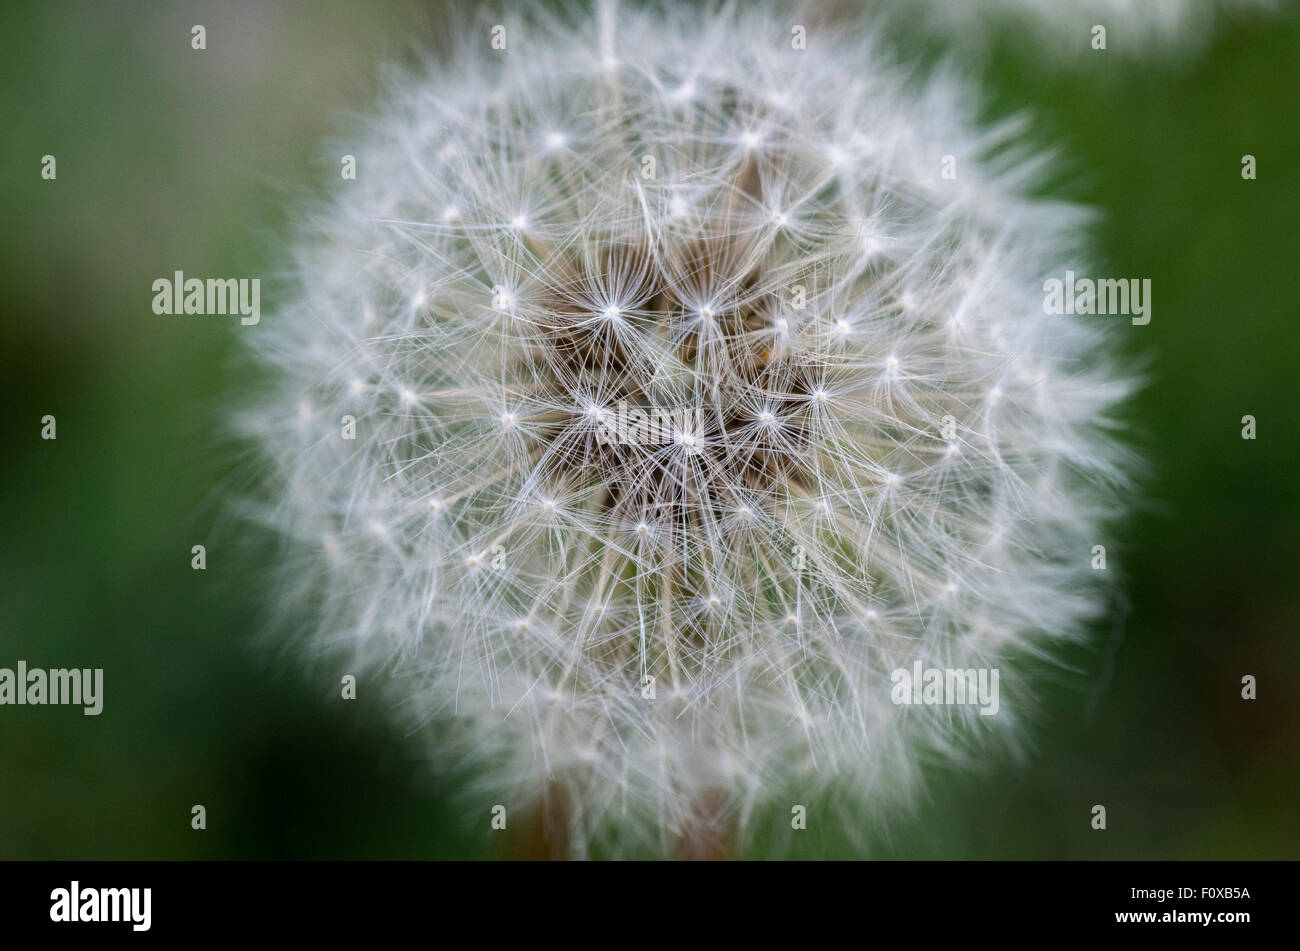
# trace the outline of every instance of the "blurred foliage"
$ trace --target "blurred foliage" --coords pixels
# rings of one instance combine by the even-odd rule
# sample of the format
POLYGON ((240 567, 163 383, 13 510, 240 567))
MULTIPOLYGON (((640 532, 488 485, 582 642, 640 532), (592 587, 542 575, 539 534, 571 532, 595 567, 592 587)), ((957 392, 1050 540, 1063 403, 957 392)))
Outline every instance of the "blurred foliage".
MULTIPOLYGON (((314 670, 258 641, 275 550, 247 544, 224 508, 240 469, 219 421, 250 372, 236 365, 230 322, 159 320, 150 310, 152 280, 180 268, 192 274, 266 274, 282 232, 286 192, 317 188, 338 171, 319 143, 376 94, 378 65, 450 30, 451 7, 304 1, 248 4, 5 3, 0 18, 6 148, 0 156, 5 332, 0 343, 4 464, 0 474, 1 665, 105 667, 105 713, 93 719, 70 707, 0 707, 0 858, 428 858, 520 854, 450 798, 455 782, 430 773, 417 738, 397 732, 375 691, 338 703, 337 672, 314 670), (208 545, 208 571, 190 570, 191 545, 208 545), (207 806, 208 830, 190 831, 190 805, 207 806), (207 26, 208 50, 190 50, 190 24, 207 26), (41 155, 57 156, 58 181, 40 181, 41 155), (40 418, 57 416, 58 440, 39 439, 40 418)), ((1065 191, 1101 210, 1096 242, 1108 274, 1153 279, 1154 320, 1120 335, 1119 345, 1145 360, 1150 383, 1132 406, 1130 440, 1146 448, 1151 471, 1107 547, 1123 586, 1112 619, 1051 681, 1030 756, 931 771, 930 798, 883 828, 861 816, 867 844, 849 841, 810 804, 809 831, 764 836, 749 856, 977 858, 1295 858, 1300 852, 1300 695, 1286 678, 1300 667, 1300 501, 1298 490, 1300 377, 1293 274, 1300 259, 1300 145, 1293 97, 1300 86, 1300 20, 1293 5, 1279 18, 1233 20, 1198 56, 1127 59, 1099 54, 1067 65, 1044 60, 1016 33, 999 40, 983 75, 995 115, 1031 108, 1042 141, 1056 143, 1073 175, 1065 191), (1238 699, 1242 674, 1259 677, 1259 700, 1238 699), (1092 804, 1108 806, 1109 831, 1090 830, 1092 804), (1258 181, 1240 179, 1242 154, 1258 157, 1258 181), (1241 416, 1258 417, 1258 440, 1240 439, 1241 416)), ((774 809, 768 828, 788 830, 788 809, 774 809)))

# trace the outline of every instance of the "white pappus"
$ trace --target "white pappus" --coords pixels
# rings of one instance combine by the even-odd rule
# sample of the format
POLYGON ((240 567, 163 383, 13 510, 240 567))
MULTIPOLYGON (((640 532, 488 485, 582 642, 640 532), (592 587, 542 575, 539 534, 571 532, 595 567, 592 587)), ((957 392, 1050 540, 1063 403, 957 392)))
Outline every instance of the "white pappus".
POLYGON ((1081 636, 1102 602, 1088 556, 1124 471, 1109 415, 1131 389, 1088 319, 1044 315, 1042 279, 1080 261, 1081 209, 1028 197, 1046 166, 1014 120, 981 127, 965 83, 942 69, 918 80, 885 55, 867 27, 795 31, 787 20, 761 11, 600 8, 585 16, 482 23, 428 72, 404 71, 356 141, 356 178, 303 218, 293 245, 295 297, 246 335, 269 386, 239 420, 268 460, 273 491, 263 517, 294 544, 283 574, 289 594, 313 607, 311 647, 388 681, 413 722, 430 723, 439 761, 474 766, 474 802, 519 807, 545 799, 571 855, 643 848, 668 853, 721 828, 738 844, 764 808, 834 792, 853 805, 849 826, 908 796, 926 759, 965 762, 991 739, 1015 740, 1031 696, 1016 675, 1081 636), (1000 668, 1004 695, 996 717, 969 706, 895 704, 890 673, 920 661, 928 668, 1000 668), (685 422, 645 439, 636 412, 685 422), (632 432, 608 436, 630 414, 632 432))

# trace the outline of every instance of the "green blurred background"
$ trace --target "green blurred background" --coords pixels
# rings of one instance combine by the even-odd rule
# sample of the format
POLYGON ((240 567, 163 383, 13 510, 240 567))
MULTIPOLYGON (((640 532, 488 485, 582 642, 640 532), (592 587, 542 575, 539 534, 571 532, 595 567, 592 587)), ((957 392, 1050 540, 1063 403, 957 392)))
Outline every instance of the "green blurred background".
MULTIPOLYGON (((5 3, 0 12, 3 129, 0 385, 5 392, 0 480, 0 665, 105 667, 105 713, 94 719, 75 707, 0 707, 0 858, 452 858, 519 854, 521 847, 454 803, 454 782, 427 766, 419 739, 397 730, 378 696, 338 703, 336 671, 306 669, 291 655, 261 643, 274 547, 248 539, 227 511, 241 469, 219 423, 249 374, 235 360, 231 320, 159 320, 150 309, 153 279, 171 274, 272 276, 290 197, 337 181, 337 153, 321 146, 376 96, 380 65, 455 32, 466 5, 277 3, 5 3), (192 545, 208 545, 208 570, 190 570, 192 545), (207 26, 207 51, 190 50, 190 26, 207 26), (191 831, 190 807, 206 805, 208 829, 191 831), (40 180, 42 155, 57 156, 57 180, 40 180), (57 416, 58 440, 39 438, 43 415, 57 416)), ((1300 329, 1296 325, 1300 192, 1300 17, 1292 4, 1277 16, 1226 21, 1208 47, 1187 57, 1095 55, 1064 63, 1035 54, 1030 36, 1007 32, 979 67, 996 115, 1031 107, 1043 142, 1056 142, 1068 163, 1067 195, 1098 207, 1101 273, 1153 279, 1153 322, 1118 335, 1118 345, 1147 362, 1150 384, 1131 406, 1131 440, 1146 447, 1151 471, 1107 549, 1122 584, 1112 618, 1047 691, 1032 756, 961 770, 932 769, 929 796, 912 815, 856 844, 823 824, 763 838, 746 857, 1047 858, 1300 858, 1300 592, 1300 329), (1108 806, 1108 831, 1089 828, 1093 803, 1108 806), (1259 700, 1239 699, 1243 674, 1259 678, 1259 700), (1258 157, 1258 181, 1240 179, 1242 154, 1258 157), (1258 439, 1240 438, 1242 415, 1258 418, 1258 439)), ((901 30, 919 59, 944 52, 940 40, 901 30)), ((263 319, 276 308, 273 284, 263 280, 263 319)))

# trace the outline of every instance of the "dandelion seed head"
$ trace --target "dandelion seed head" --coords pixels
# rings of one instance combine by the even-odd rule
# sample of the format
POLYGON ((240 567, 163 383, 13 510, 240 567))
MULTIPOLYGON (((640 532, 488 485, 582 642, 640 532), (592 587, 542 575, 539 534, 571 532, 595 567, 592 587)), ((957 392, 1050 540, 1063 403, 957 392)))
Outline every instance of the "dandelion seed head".
POLYGON ((615 837, 667 852, 709 801, 742 838, 760 807, 838 791, 867 809, 908 799, 926 759, 965 757, 993 734, 1015 737, 1028 712, 1006 700, 993 724, 968 709, 900 708, 890 700, 890 672, 913 665, 1002 669, 1003 683, 1083 633, 1100 603, 1087 554, 1100 529, 1105 487, 1122 483, 1121 454, 1105 434, 1109 415, 1132 387, 1111 363, 1095 325, 1043 314, 1042 279, 1078 262, 1083 212, 1036 201, 1007 126, 981 127, 968 89, 945 72, 911 83, 865 29, 817 36, 818 51, 790 55, 787 25, 747 7, 743 14, 624 9, 611 23, 538 21, 489 58, 473 43, 431 74, 403 74, 369 125, 357 180, 305 220, 294 245, 297 293, 249 337, 272 388, 240 422, 264 449, 275 495, 266 519, 304 551, 287 573, 315 614, 317 650, 349 652, 356 668, 386 679, 417 723, 441 722, 436 756, 475 767, 475 789, 513 789, 522 803, 557 785, 570 812, 565 836, 576 854, 615 837), (941 180, 936 155, 967 155, 957 181, 941 180), (344 413, 358 420, 351 439, 338 429, 344 413))

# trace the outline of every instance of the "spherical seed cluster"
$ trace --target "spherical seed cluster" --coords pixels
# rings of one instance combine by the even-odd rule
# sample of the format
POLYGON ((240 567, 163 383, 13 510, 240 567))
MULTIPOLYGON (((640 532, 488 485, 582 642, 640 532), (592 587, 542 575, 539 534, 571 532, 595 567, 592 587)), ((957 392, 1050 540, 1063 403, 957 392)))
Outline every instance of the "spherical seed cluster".
POLYGON ((865 798, 909 788, 925 757, 955 758, 989 733, 1013 735, 1027 696, 1011 672, 1075 636, 1095 605, 1088 558, 1100 514, 1096 487, 1115 477, 1115 453, 1099 428, 1128 387, 1100 357, 1093 326, 1043 314, 1042 278, 1072 264, 1078 210, 1026 199, 1041 164, 1014 146, 1015 125, 977 129, 961 85, 947 75, 909 84, 865 35, 813 35, 795 50, 789 25, 764 16, 640 13, 576 24, 506 26, 504 51, 483 42, 426 78, 404 77, 356 150, 358 176, 307 224, 295 251, 299 296, 251 337, 276 391, 245 418, 274 466, 277 495, 267 517, 299 544, 287 575, 319 612, 318 648, 351 651, 354 669, 391 675, 413 718, 437 721, 441 755, 471 759, 489 788, 514 788, 511 806, 554 793, 576 852, 609 829, 666 848, 707 818, 743 827, 755 808, 786 792, 806 802, 831 785, 865 798), (918 661, 939 668, 1001 668, 1004 695, 997 716, 982 718, 975 706, 896 705, 890 673, 918 661))

